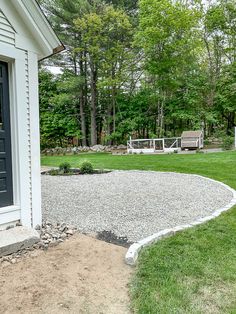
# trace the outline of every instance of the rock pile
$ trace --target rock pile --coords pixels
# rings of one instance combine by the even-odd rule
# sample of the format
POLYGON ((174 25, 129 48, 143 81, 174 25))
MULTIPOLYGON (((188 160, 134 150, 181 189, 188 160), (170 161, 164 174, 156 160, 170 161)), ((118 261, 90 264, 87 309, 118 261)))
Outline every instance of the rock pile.
POLYGON ((65 148, 59 147, 47 149, 42 150, 42 154, 49 155, 57 155, 74 154, 78 154, 84 152, 111 152, 109 153, 118 152, 124 152, 124 154, 127 150, 127 148, 125 145, 111 146, 96 145, 91 147, 86 146, 70 147, 65 148))
POLYGON ((46 250, 50 247, 54 247, 63 242, 70 237, 77 231, 76 227, 69 225, 65 223, 61 223, 53 224, 49 222, 43 222, 42 226, 36 226, 36 230, 39 232, 41 241, 36 244, 32 247, 25 249, 4 257, 0 258, 0 262, 3 266, 7 266, 11 264, 14 264, 18 262, 20 258, 30 255, 31 256, 38 256, 37 250, 46 250))
POLYGON ((37 248, 41 248, 46 249, 49 247, 55 246, 62 242, 71 236, 77 231, 76 227, 68 225, 65 223, 61 223, 53 224, 49 222, 45 222, 40 226, 36 226, 36 228, 35 228, 40 234, 41 241, 40 242, 36 244, 37 248))

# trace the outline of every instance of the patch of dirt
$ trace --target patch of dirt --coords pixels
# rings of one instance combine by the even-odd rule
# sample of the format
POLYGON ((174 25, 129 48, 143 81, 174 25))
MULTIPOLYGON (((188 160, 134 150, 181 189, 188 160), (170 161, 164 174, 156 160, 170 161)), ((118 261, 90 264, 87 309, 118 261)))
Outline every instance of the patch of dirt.
POLYGON ((31 257, 22 258, 19 263, 6 266, 0 266, 0 314, 17 313, 32 314, 36 313, 51 314, 69 313, 82 314, 126 314, 130 313, 129 307, 128 284, 131 274, 132 269, 124 263, 124 257, 127 249, 118 246, 112 245, 84 235, 77 234, 69 240, 47 251, 39 251, 31 257))
POLYGON ((133 244, 133 242, 129 242, 127 237, 120 237, 116 236, 113 232, 109 231, 102 231, 97 233, 97 239, 104 241, 108 243, 110 243, 128 248, 129 246, 133 244))

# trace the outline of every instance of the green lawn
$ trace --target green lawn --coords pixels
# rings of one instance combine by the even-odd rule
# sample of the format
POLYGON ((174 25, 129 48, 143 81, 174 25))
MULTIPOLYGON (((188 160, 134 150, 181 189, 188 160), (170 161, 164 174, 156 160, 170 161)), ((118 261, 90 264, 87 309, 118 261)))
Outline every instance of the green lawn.
POLYGON ((222 181, 236 188, 236 152, 231 152, 202 154, 180 155, 176 154, 168 155, 114 155, 102 153, 98 154, 85 154, 65 156, 42 156, 42 165, 53 166, 59 166, 60 163, 65 162, 69 162, 74 167, 79 167, 82 161, 87 160, 91 161, 95 168, 104 169, 121 169, 125 170, 136 169, 144 170, 167 171, 171 171, 200 174, 206 176, 222 181))
MULTIPOLYGON (((236 207, 229 212, 210 222, 195 228, 187 230, 172 237, 159 242, 142 252, 131 285, 132 306, 135 312, 140 314, 175 313, 227 313, 236 314, 236 207)), ((73 167, 78 167, 83 159, 90 160, 96 168, 157 170, 162 171, 171 171, 200 174, 223 182, 236 189, 236 152, 224 152, 226 153, 186 155, 146 155, 114 156, 107 154, 86 154, 75 156, 42 157, 42 165, 57 166, 62 162, 69 161, 73 167)))

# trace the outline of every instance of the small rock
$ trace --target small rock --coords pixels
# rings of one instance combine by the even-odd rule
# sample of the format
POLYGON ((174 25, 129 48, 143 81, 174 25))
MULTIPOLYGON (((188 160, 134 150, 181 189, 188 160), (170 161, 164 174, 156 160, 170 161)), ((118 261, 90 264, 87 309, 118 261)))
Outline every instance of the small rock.
POLYGON ((59 229, 60 232, 64 232, 67 228, 66 224, 64 223, 62 224, 61 225, 59 229))
POLYGON ((38 257, 39 255, 39 251, 36 250, 30 253, 31 258, 32 257, 38 257))
POLYGON ((73 235, 74 233, 74 231, 70 229, 66 231, 66 234, 69 235, 73 235))
POLYGON ((54 247, 58 245, 59 243, 56 241, 52 241, 54 242, 49 243, 49 247, 54 247))
POLYGON ((77 228, 73 225, 69 225, 67 226, 69 230, 75 230, 77 228))
POLYGON ((60 237, 62 239, 66 239, 67 237, 66 233, 62 233, 60 237))
POLYGON ((44 244, 41 240, 38 244, 37 242, 38 248, 43 248, 44 244))
POLYGON ((7 261, 3 261, 1 265, 3 268, 6 267, 10 266, 11 264, 11 263, 7 261))

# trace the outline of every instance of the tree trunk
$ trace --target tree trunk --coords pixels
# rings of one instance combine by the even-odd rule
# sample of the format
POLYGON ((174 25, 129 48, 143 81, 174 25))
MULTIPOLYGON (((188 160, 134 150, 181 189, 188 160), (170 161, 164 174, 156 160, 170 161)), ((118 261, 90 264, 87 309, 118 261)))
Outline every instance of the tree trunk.
POLYGON ((81 89, 80 94, 80 110, 81 126, 82 141, 82 145, 85 146, 87 145, 86 134, 86 119, 84 109, 84 91, 85 90, 81 89))
POLYGON ((163 133, 164 119, 164 107, 163 109, 164 105, 162 102, 160 110, 160 137, 163 137, 163 133))
POLYGON ((96 121, 97 107, 97 70, 94 64, 92 62, 91 65, 91 146, 97 145, 97 125, 96 121))
POLYGON ((116 132, 116 86, 114 82, 115 82, 115 67, 113 64, 112 71, 112 82, 113 80, 112 89, 112 104, 113 120, 113 132, 116 132))
MULTIPOLYGON (((80 111, 81 127, 82 141, 82 145, 85 146, 87 145, 87 141, 86 126, 86 118, 84 110, 85 104, 85 84, 87 83, 83 83, 81 87, 80 94, 80 111)), ((80 56, 80 60, 79 64, 80 68, 80 74, 81 78, 85 78, 85 72, 83 58, 83 53, 81 53, 80 56)))
MULTIPOLYGON (((112 114, 111 110, 112 111, 110 103, 109 104, 107 110, 107 136, 109 137, 112 133, 112 127, 111 123, 112 119, 112 114)), ((111 139, 107 140, 107 145, 111 145, 112 143, 111 139)))
POLYGON ((116 132, 116 88, 114 85, 112 88, 112 103, 113 119, 113 132, 116 132))

